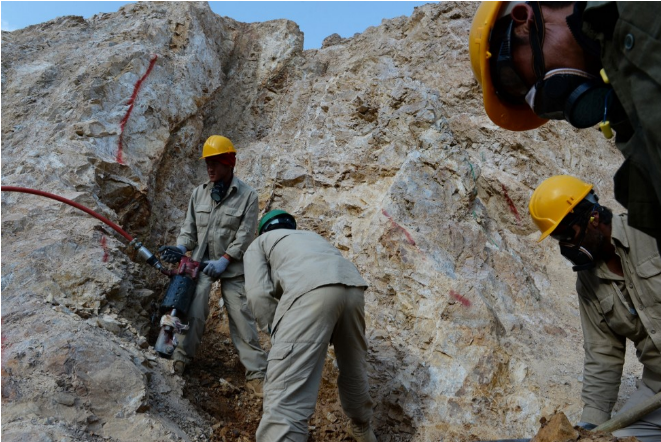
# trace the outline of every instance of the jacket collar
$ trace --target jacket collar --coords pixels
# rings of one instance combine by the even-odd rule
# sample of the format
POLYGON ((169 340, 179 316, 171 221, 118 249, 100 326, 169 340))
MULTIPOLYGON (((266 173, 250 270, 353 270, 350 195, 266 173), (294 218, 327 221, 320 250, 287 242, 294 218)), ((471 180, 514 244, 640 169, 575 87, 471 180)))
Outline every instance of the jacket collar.
POLYGON ((629 249, 629 245, 628 238, 626 234, 626 226, 623 224, 627 221, 620 216, 613 216, 612 221, 611 241, 616 248, 619 246, 615 243, 615 239, 623 248, 629 249))
MULTIPOLYGON (((239 185, 239 181, 235 174, 233 174, 228 191, 228 195, 230 193, 232 189, 238 189, 239 185)), ((203 186, 205 189, 209 187, 213 188, 214 182, 208 180, 203 186)))
MULTIPOLYGON (((611 234, 611 242, 616 249, 623 248, 629 250, 629 244, 626 232, 626 227, 624 224, 627 220, 619 216, 614 215, 612 219, 611 226, 612 227, 611 234)), ((619 281, 624 280, 624 278, 610 271, 607 265, 603 260, 596 265, 595 274, 600 278, 606 280, 612 280, 619 281)))

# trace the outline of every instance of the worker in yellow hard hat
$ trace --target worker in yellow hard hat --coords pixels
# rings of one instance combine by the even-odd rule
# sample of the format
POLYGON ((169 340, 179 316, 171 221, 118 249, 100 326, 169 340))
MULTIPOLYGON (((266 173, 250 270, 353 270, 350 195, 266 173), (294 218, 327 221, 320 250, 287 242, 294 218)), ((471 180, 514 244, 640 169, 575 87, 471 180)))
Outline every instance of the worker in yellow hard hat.
MULTIPOLYGON (((584 406, 579 425, 589 430, 610 419, 613 406, 617 400, 626 350, 626 338, 634 343, 639 361, 644 365, 643 374, 636 391, 624 406, 623 411, 640 403, 661 391, 661 262, 654 238, 628 226, 626 213, 615 217, 611 210, 599 204, 592 185, 572 176, 559 175, 547 179, 536 188, 530 200, 529 211, 541 234, 539 242, 550 236, 559 242, 561 254, 573 263, 573 270, 577 272, 577 289, 585 351, 582 398, 584 406)), ((617 437, 634 436, 643 442, 661 441, 661 408, 648 414, 639 421, 613 433, 617 437)))
POLYGON ((188 313, 189 330, 185 336, 178 336, 179 343, 172 356, 175 373, 183 374, 185 368, 193 359, 201 340, 209 310, 209 296, 212 283, 220 279, 223 300, 228 313, 231 337, 241 362, 245 368, 248 389, 258 396, 262 396, 263 382, 266 371, 266 354, 260 346, 255 319, 247 306, 243 260, 243 256, 256 234, 258 207, 258 197, 254 190, 234 175, 236 160, 236 151, 232 142, 224 136, 214 135, 208 138, 203 146, 201 159, 205 160, 209 180, 192 191, 184 224, 174 246, 163 246, 160 250, 163 262, 177 263, 182 255, 190 250, 194 261, 208 262, 197 282, 195 294, 188 313))
POLYGON ((630 225, 656 238, 661 249, 661 108, 661 59, 650 55, 661 45, 661 18, 658 3, 630 2, 482 2, 475 14, 469 36, 469 50, 472 70, 482 89, 484 107, 489 118, 496 124, 508 130, 521 131, 537 128, 550 119, 565 120, 578 128, 588 128, 598 124, 605 136, 611 137, 613 130, 617 133, 616 146, 627 158, 615 176, 615 198, 628 209, 630 225))

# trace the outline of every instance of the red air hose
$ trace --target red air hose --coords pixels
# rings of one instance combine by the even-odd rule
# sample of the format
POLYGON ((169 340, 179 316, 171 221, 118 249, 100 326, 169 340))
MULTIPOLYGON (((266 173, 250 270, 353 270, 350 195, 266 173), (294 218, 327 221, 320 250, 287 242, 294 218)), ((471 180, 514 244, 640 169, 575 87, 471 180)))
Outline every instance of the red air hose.
POLYGON ((2 191, 19 192, 32 194, 49 198, 68 204, 80 210, 81 210, 103 222, 115 230, 130 242, 134 239, 119 226, 111 221, 88 208, 80 204, 73 201, 54 194, 38 190, 27 188, 11 186, 0 186, 2 191))

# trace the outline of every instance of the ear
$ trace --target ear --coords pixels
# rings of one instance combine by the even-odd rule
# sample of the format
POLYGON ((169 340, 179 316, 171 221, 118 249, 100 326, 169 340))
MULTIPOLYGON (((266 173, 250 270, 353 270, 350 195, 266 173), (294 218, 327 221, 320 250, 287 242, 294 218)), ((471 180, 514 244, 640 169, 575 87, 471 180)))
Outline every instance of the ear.
POLYGON ((511 9, 510 15, 514 24, 514 28, 512 32, 518 41, 527 41, 530 36, 530 27, 534 25, 535 19, 535 15, 530 5, 523 3, 519 3, 511 9))
POLYGON ((589 223, 595 227, 596 227, 599 225, 600 221, 599 212, 597 211, 593 211, 589 220, 589 223))
POLYGON ((513 21, 517 24, 531 23, 534 19, 534 14, 531 6, 526 3, 517 3, 512 9, 510 14, 513 21))

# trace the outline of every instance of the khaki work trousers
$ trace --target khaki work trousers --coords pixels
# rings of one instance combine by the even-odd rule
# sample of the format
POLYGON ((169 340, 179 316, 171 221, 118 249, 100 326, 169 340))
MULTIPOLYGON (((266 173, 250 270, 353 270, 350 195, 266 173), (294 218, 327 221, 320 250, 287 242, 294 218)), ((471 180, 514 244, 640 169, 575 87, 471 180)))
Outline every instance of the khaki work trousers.
MULTIPOLYGON (((231 339, 237 351, 240 360, 246 370, 246 376, 248 380, 265 377, 267 363, 266 354, 260 346, 256 325, 253 315, 248 305, 245 293, 245 282, 244 275, 220 280, 223 300, 228 314, 231 339)), ((194 298, 187 314, 189 329, 185 335, 177 335, 178 345, 173 355, 173 360, 182 360, 187 364, 191 362, 196 352, 203 335, 206 321, 210 311, 209 304, 209 297, 213 280, 205 274, 199 273, 194 298)))
POLYGON ((373 403, 370 397, 366 366, 367 342, 365 335, 364 302, 364 288, 330 285, 312 290, 296 300, 282 318, 272 337, 272 347, 269 353, 267 373, 264 387, 263 414, 256 436, 257 442, 281 442, 288 441, 303 442, 308 440, 308 422, 314 411, 329 343, 333 343, 339 371, 337 383, 342 407, 347 416, 356 422, 366 423, 371 421, 373 403))
MULTIPOLYGON (((613 435, 619 438, 623 438, 629 436, 634 436, 642 442, 656 442, 661 441, 661 409, 657 409, 631 425, 620 430, 613 432, 613 435)), ((619 412, 621 412, 633 407, 656 394, 641 381, 638 381, 637 389, 627 401, 619 412)))

